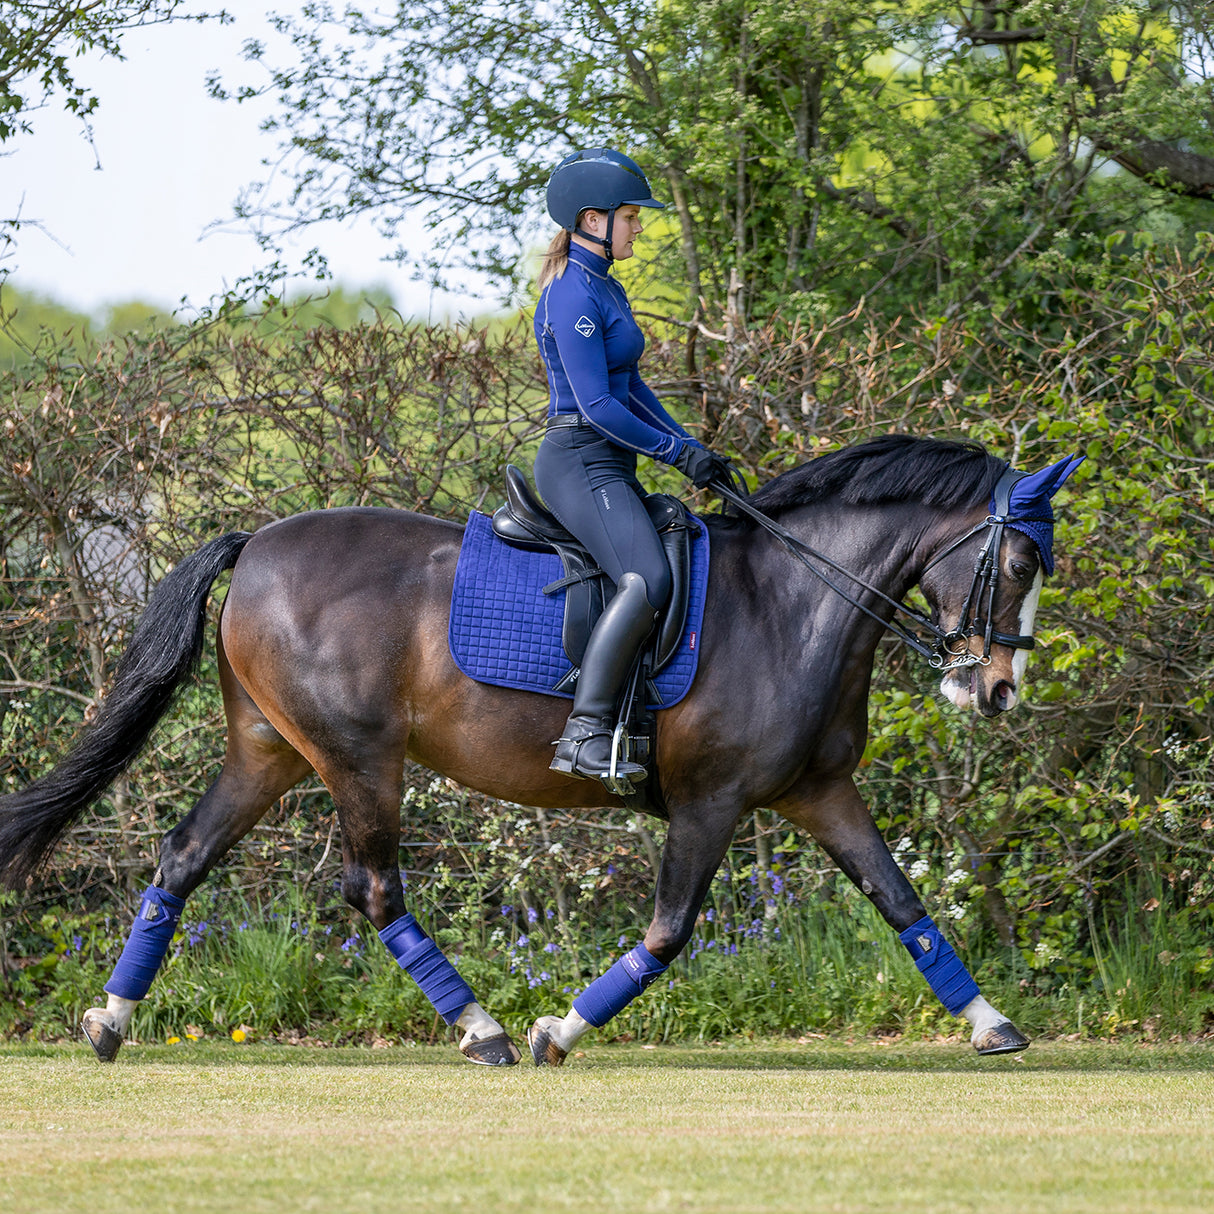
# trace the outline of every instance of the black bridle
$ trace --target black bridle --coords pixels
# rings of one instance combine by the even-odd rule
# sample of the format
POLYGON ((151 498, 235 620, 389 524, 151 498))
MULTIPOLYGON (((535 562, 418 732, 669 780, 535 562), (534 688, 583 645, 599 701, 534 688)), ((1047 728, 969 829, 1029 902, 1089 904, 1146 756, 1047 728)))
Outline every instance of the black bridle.
POLYGON ((975 665, 990 665, 992 643, 1027 651, 1036 647, 1034 637, 997 632, 993 626, 994 602, 999 576, 999 557, 1014 484, 1025 475, 1006 465, 993 492, 995 511, 953 541, 928 562, 919 578, 945 557, 980 531, 987 534, 977 559, 970 589, 956 627, 948 630, 874 586, 800 540, 751 505, 746 498, 718 480, 711 484, 711 489, 778 539, 791 555, 852 606, 871 617, 926 660, 935 669, 945 672, 975 665), (887 621, 834 582, 823 570, 810 562, 818 561, 893 607, 931 635, 930 644, 895 617, 887 621), (970 639, 982 635, 983 651, 980 656, 969 649, 970 639), (985 616, 978 615, 985 604, 985 616))

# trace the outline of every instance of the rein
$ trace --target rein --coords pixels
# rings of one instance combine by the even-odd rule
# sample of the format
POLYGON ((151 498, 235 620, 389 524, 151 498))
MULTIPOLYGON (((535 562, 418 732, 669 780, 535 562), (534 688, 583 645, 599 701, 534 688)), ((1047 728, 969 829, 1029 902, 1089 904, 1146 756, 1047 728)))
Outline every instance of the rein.
POLYGON ((995 511, 948 545, 925 565, 924 574, 969 538, 985 530, 988 534, 975 565, 973 580, 956 628, 946 631, 925 616, 892 597, 803 542, 754 507, 744 497, 718 480, 710 487, 724 499, 775 537, 791 555, 850 605, 863 612, 942 672, 990 663, 991 644, 1032 650, 1036 645, 1033 637, 996 632, 993 627, 993 607, 999 572, 998 559, 1006 524, 1012 486, 1024 475, 1006 466, 994 490, 995 511), (896 617, 886 620, 846 591, 811 561, 820 562, 892 607, 928 633, 934 642, 930 644, 896 617), (968 649, 968 640, 978 634, 984 638, 983 654, 977 656, 968 649), (986 605, 986 619, 979 618, 978 611, 984 600, 986 605))

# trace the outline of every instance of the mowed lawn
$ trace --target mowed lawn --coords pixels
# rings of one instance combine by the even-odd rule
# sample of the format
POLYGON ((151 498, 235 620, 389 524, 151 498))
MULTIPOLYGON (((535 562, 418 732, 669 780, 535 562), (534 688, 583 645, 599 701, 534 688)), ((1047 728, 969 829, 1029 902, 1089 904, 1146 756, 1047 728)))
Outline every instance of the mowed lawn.
POLYGON ((269 1212, 459 1211, 463 1214, 564 1211, 945 1211, 1130 1214, 1214 1209, 1214 1046, 1107 1046, 1040 1043, 1019 1058, 979 1059, 961 1044, 855 1044, 815 1041, 693 1048, 592 1045, 562 1070, 492 1070, 463 1063, 453 1047, 330 1050, 209 1042, 176 1046, 128 1046, 112 1067, 97 1063, 86 1046, 0 1047, 0 1210, 8 1214, 150 1210, 269 1212))

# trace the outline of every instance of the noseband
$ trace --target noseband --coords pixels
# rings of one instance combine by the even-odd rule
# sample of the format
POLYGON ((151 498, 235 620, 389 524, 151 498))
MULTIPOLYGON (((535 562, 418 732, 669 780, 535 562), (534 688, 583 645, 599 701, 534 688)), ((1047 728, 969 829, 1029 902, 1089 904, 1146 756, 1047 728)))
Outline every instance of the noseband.
POLYGON ((927 563, 920 578, 942 559, 979 532, 986 531, 986 538, 976 563, 970 589, 956 627, 948 631, 915 610, 894 599, 792 535, 754 507, 744 497, 716 480, 711 489, 778 539, 795 558, 852 606, 874 619, 914 651, 924 657, 933 668, 944 672, 979 665, 990 665, 992 643, 1025 650, 1035 649, 1035 638, 994 631, 993 610, 999 575, 999 557, 1008 515, 1012 486, 1025 475, 1008 466, 1004 469, 994 491, 995 511, 948 545, 927 563), (885 620, 838 585, 810 560, 820 562, 893 607, 930 634, 930 644, 897 618, 885 620), (982 655, 969 651, 969 640, 980 634, 984 638, 982 655), (985 618, 978 614, 985 603, 985 618))

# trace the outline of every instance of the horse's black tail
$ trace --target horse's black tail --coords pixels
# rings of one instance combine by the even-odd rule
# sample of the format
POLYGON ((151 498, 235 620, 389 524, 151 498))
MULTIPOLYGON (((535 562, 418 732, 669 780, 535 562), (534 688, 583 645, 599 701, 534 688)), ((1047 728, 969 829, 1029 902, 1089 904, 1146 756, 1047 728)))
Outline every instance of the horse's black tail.
POLYGON ((113 686, 101 702, 94 720, 82 730, 68 754, 49 773, 20 791, 0 798, 0 883, 19 889, 46 859, 63 833, 134 759, 169 706, 178 687, 198 665, 204 639, 207 602, 212 584, 221 572, 234 566, 251 533, 233 532, 216 539, 177 565, 157 586, 119 662, 113 686))

